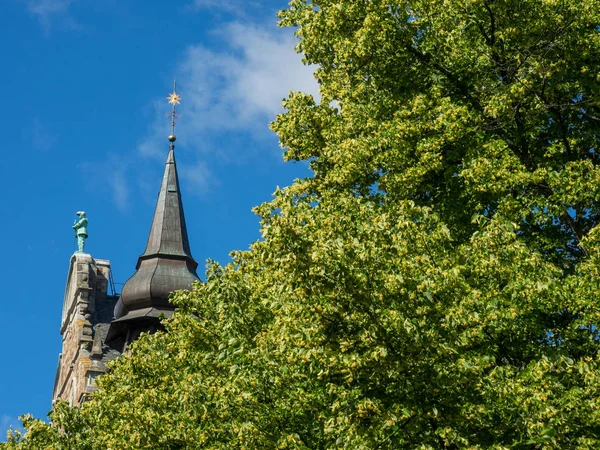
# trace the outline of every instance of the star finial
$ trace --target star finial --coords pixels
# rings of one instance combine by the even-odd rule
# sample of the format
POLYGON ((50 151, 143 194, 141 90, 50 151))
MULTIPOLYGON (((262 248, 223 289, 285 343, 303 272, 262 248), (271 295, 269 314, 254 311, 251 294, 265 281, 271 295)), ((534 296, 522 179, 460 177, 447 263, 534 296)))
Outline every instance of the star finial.
POLYGON ((176 105, 180 104, 181 97, 176 91, 176 81, 174 78, 174 85, 173 92, 167 97, 168 101, 172 106, 172 110, 170 115, 171 117, 171 133, 168 139, 171 143, 170 147, 173 149, 176 138, 174 131, 177 115, 175 109, 176 105))
POLYGON ((181 96, 175 92, 172 92, 168 97, 168 102, 173 105, 177 105, 180 104, 181 98, 181 96))

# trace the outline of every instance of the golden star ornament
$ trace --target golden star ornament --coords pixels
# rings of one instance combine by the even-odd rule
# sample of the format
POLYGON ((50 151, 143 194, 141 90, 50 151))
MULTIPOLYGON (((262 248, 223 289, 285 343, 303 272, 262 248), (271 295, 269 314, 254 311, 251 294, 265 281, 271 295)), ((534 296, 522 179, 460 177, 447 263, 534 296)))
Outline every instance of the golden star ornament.
POLYGON ((174 92, 170 94, 169 93, 168 99, 169 103, 173 105, 180 104, 181 98, 181 96, 175 92, 174 92))

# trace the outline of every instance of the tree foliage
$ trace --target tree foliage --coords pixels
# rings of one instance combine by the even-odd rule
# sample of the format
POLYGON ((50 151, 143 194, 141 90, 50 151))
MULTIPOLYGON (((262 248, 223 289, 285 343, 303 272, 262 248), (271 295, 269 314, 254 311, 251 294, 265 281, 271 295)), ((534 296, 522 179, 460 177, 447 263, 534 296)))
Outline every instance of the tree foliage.
POLYGON ((26 417, 26 436, 13 436, 6 449, 209 449, 588 448, 600 447, 600 368, 599 351, 600 171, 597 149, 600 127, 600 0, 293 0, 280 15, 282 25, 296 27, 298 46, 307 63, 316 64, 321 101, 302 93, 291 93, 272 128, 278 135, 287 161, 308 161, 314 175, 276 192, 272 201, 256 208, 264 237, 224 267, 211 262, 205 280, 192 291, 175 293, 176 314, 165 322, 168 332, 142 336, 99 382, 101 390, 78 411, 59 404, 51 413, 54 426, 26 417))

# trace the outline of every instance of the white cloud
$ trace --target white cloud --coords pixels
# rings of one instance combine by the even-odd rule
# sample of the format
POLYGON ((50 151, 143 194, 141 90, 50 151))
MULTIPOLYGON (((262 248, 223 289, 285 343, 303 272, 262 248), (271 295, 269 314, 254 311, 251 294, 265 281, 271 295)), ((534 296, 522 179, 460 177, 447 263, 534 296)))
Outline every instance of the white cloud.
POLYGON ((232 23, 226 27, 222 34, 225 38, 228 48, 227 52, 215 53, 200 45, 188 47, 181 69, 185 79, 189 102, 188 111, 195 117, 203 119, 204 127, 216 129, 237 129, 241 127, 254 130, 266 131, 266 126, 281 109, 282 99, 287 96, 291 89, 317 94, 317 85, 312 75, 314 68, 303 65, 300 56, 293 51, 297 39, 287 30, 276 29, 267 31, 254 25, 232 23))
POLYGON ((126 211, 129 205, 129 188, 125 176, 125 171, 122 169, 115 169, 108 179, 109 187, 111 191, 113 198, 116 204, 121 211, 126 211))
MULTIPOLYGON (((199 195, 209 193, 220 182, 213 173, 215 165, 232 164, 245 164, 263 157, 279 159, 279 154, 271 140, 267 147, 275 149, 267 155, 259 154, 257 149, 264 149, 264 140, 274 138, 267 126, 282 109, 281 103, 291 90, 306 92, 318 96, 318 85, 313 76, 314 67, 305 66, 294 50, 296 39, 291 31, 278 28, 274 25, 268 28, 235 22, 223 26, 220 31, 213 34, 219 41, 219 51, 200 44, 189 46, 182 54, 181 60, 176 66, 178 92, 182 95, 182 103, 178 107, 179 117, 176 128, 177 140, 189 161, 190 155, 199 162, 178 166, 183 187, 199 195)), ((139 155, 157 162, 164 162, 168 143, 165 138, 169 132, 168 106, 165 95, 153 100, 150 107, 155 117, 148 134, 138 145, 138 156, 130 155, 128 161, 135 161, 135 172, 141 171, 139 155)), ((124 168, 122 172, 113 172, 110 184, 116 203, 124 209, 130 195, 124 168)), ((157 187, 146 180, 154 177, 143 176, 139 179, 138 188, 152 199, 157 187)))
POLYGON ((254 9, 258 8, 262 5, 259 1, 245 0, 194 0, 190 7, 195 10, 204 9, 219 10, 239 16, 243 16, 246 15, 248 10, 254 8, 254 9))
MULTIPOLYGON (((268 125, 282 109, 281 103, 291 90, 307 92, 318 97, 318 87, 313 75, 314 67, 304 66, 299 55, 293 51, 297 40, 290 31, 275 28, 267 30, 263 27, 235 22, 227 25, 216 35, 224 40, 224 49, 219 51, 212 50, 203 45, 193 45, 187 48, 178 67, 178 85, 183 98, 180 108, 181 115, 177 127, 178 140, 188 148, 195 148, 201 151, 214 153, 220 151, 211 148, 210 141, 227 132, 227 139, 233 139, 233 135, 248 135, 253 139, 260 139, 265 136, 271 136, 268 125)), ((166 126, 164 98, 154 102, 157 120, 150 136, 140 144, 139 149, 144 156, 163 155, 166 126)), ((227 154, 221 153, 222 158, 229 159, 227 154)))
POLYGON ((84 178, 87 180, 86 187, 94 191, 98 191, 108 193, 118 208, 124 213, 128 210, 130 202, 130 188, 127 179, 127 171, 130 165, 126 159, 124 158, 111 155, 107 161, 101 162, 83 162, 78 166, 82 171, 84 178))
POLYGON ((218 0, 195 0, 191 6, 197 9, 220 9, 228 11, 234 11, 242 6, 242 0, 230 0, 226 1, 218 0))
POLYGON ((62 25, 71 28, 77 29, 80 26, 69 16, 68 11, 74 0, 27 0, 27 7, 30 13, 36 17, 44 29, 46 33, 49 33, 53 22, 57 18, 61 18, 62 25))
POLYGON ((38 16, 47 17, 54 14, 58 14, 66 12, 73 0, 30 0, 28 3, 28 7, 31 13, 38 15, 38 16))
POLYGON ((34 149, 43 152, 47 152, 52 150, 58 139, 56 135, 51 132, 43 122, 38 119, 40 118, 35 118, 31 127, 30 130, 31 141, 34 149))
POLYGON ((211 188, 218 184, 218 180, 216 180, 208 168, 205 162, 199 160, 194 166, 186 165, 180 165, 178 168, 179 175, 189 189, 194 193, 201 194, 209 192, 211 188))

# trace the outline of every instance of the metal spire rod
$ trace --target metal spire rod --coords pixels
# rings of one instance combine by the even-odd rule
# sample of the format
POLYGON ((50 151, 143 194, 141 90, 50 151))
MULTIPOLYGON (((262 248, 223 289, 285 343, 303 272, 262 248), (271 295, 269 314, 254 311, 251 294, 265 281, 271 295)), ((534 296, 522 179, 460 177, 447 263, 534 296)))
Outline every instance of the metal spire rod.
POLYGON ((172 106, 172 110, 170 115, 171 117, 171 133, 168 139, 171 143, 171 148, 174 148, 174 143, 176 139, 175 133, 175 129, 176 119, 178 116, 176 112, 176 105, 180 104, 181 97, 176 91, 176 80, 174 77, 174 85, 173 92, 167 97, 168 101, 172 106))

